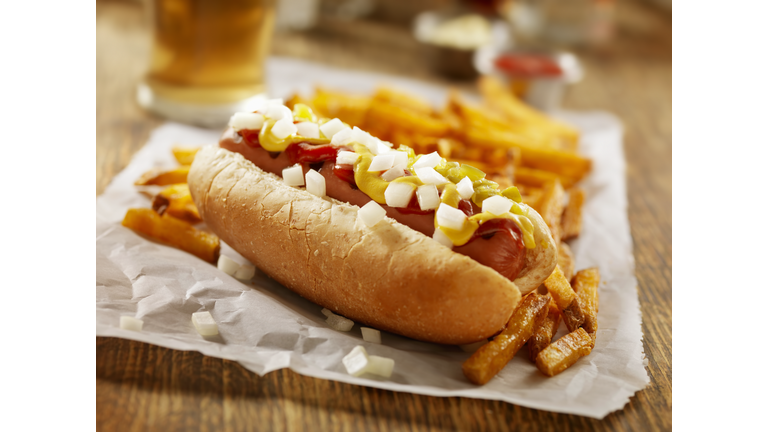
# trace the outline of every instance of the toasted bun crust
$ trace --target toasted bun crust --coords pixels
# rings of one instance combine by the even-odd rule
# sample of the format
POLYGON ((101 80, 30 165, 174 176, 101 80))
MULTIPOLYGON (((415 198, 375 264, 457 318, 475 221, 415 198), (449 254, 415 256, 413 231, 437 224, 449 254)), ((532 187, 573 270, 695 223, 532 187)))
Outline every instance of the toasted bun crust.
MULTIPOLYGON (((518 287, 505 277, 465 256, 453 252, 427 237, 387 217, 374 227, 367 227, 357 219, 358 207, 329 198, 319 198, 303 190, 287 186, 279 177, 261 170, 239 154, 209 145, 198 152, 188 176, 190 191, 201 216, 211 230, 255 265, 282 284, 309 300, 357 322, 424 341, 448 344, 466 344, 490 337, 503 328, 522 297, 518 287)), ((540 271, 529 269, 522 279, 533 279, 540 271)), ((538 263, 548 255, 536 254, 529 263, 538 263)))

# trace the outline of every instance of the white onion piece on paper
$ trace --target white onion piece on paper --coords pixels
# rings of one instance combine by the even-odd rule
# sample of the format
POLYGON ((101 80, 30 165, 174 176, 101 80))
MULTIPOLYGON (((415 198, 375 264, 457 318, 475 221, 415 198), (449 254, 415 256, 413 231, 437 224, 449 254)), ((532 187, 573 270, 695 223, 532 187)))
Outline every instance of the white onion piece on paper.
POLYGON ((120 316, 120 328, 122 329, 139 332, 142 331, 143 321, 134 317, 128 316, 120 316))
POLYGON ((401 151, 394 151, 390 153, 394 155, 394 162, 393 167, 398 167, 406 170, 409 161, 407 152, 401 151))
POLYGON ((353 165, 360 158, 360 154, 344 150, 340 150, 337 155, 336 164, 342 165, 346 164, 353 165))
POLYGON ((437 152, 433 152, 425 155, 421 155, 418 159, 413 165, 414 169, 418 168, 425 167, 433 168, 439 164, 442 158, 437 152))
POLYGON ((403 168, 397 167, 393 167, 382 174, 381 177, 382 179, 387 181, 390 182, 395 179, 401 177, 405 176, 405 172, 403 168))
POLYGON ((389 358, 372 355, 368 357, 368 365, 365 372, 381 376, 385 378, 390 378, 394 369, 395 361, 389 358))
POLYGON ((467 218, 466 214, 460 210, 452 207, 444 203, 441 203, 436 213, 438 225, 449 229, 460 230, 462 229, 467 218))
POLYGON ((512 205, 512 201, 502 196, 496 195, 498 196, 493 196, 486 199, 482 202, 482 212, 489 212, 497 216, 504 214, 510 211, 512 205))
POLYGON ((235 131, 246 130, 257 130, 262 128, 264 121, 264 116, 258 113, 238 112, 231 117, 229 124, 235 131))
POLYGON ((313 169, 310 169, 306 174, 306 190, 314 195, 321 197, 325 197, 326 193, 326 186, 325 177, 321 174, 313 169))
POLYGON ((316 139, 320 138, 319 127, 318 125, 312 122, 304 121, 306 122, 301 122, 296 124, 297 131, 298 135, 303 137, 316 139))
POLYGON ((457 191, 462 199, 466 200, 471 198, 474 193, 474 189, 472 181, 469 177, 465 177, 457 183, 457 191))
POLYGON ((331 144, 338 145, 346 145, 352 142, 351 133, 351 129, 347 127, 336 133, 331 140, 331 144))
POLYGON ((287 185, 296 187, 304 185, 304 176, 302 166, 299 164, 295 164, 294 166, 287 168, 283 169, 282 174, 283 180, 287 185))
POLYGON ((440 198, 436 186, 432 184, 428 184, 417 187, 417 199, 421 210, 430 210, 438 208, 440 202, 440 198))
POLYGON ((376 329, 365 327, 361 327, 361 331, 363 339, 368 342, 380 344, 381 342, 381 332, 376 329))
POLYGON ((342 362, 349 374, 353 376, 359 376, 366 372, 369 362, 368 354, 363 346, 355 346, 342 360, 342 362))
POLYGON ((193 324, 200 335, 205 336, 214 336, 219 334, 218 326, 209 311, 203 311, 201 312, 197 312, 192 314, 192 320, 193 324))
POLYGON ((326 322, 329 326, 335 330, 340 331, 347 332, 351 330, 354 325, 353 321, 339 315, 334 314, 327 317, 326 322))
POLYGON ((379 204, 372 200, 359 209, 358 216, 360 219, 366 226, 371 227, 375 226, 379 222, 384 218, 386 214, 386 210, 382 208, 379 204))
POLYGON ((337 117, 319 126, 319 129, 323 134, 326 138, 331 139, 334 135, 342 130, 348 128, 337 117))
POLYGON ((394 155, 390 154, 381 154, 374 157, 368 169, 368 172, 386 171, 392 168, 394 163, 394 155))
POLYGON ((249 280, 253 278, 255 274, 255 266, 248 264, 242 264, 233 275, 236 279, 243 280, 249 280))
POLYGON ((321 313, 327 317, 330 317, 331 315, 335 315, 333 312, 326 308, 323 308, 321 311, 321 313))
POLYGON ((233 276, 237 272, 241 265, 225 255, 220 255, 217 264, 217 268, 228 275, 233 276))
POLYGON ((415 188, 413 184, 402 182, 393 182, 388 185, 384 193, 387 206, 399 208, 407 207, 412 197, 415 188))
POLYGON ((447 248, 452 249, 454 245, 450 238, 438 227, 434 231, 432 238, 439 243, 447 248))
POLYGON ((442 185, 450 182, 449 180, 437 172, 434 168, 426 167, 415 168, 415 173, 423 183, 430 185, 442 185))
POLYGON ((292 120, 288 118, 284 118, 279 120, 273 125, 271 129, 271 133, 277 138, 281 140, 286 138, 297 133, 297 129, 292 120))
POLYGON ((483 340, 473 343, 469 344, 459 345, 460 349, 465 352, 469 353, 473 353, 482 346, 489 342, 487 340, 483 340))

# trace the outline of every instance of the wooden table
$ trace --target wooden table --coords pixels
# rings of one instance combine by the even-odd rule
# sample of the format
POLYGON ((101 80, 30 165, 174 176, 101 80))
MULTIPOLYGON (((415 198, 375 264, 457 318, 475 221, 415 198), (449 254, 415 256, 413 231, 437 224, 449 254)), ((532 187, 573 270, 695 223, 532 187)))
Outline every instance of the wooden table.
MULTIPOLYGON (((122 339, 97 337, 97 426, 99 430, 289 430, 560 430, 671 430, 672 358, 671 324, 671 56, 671 15, 627 1, 619 5, 619 33, 615 46, 600 53, 580 53, 586 70, 585 80, 570 90, 565 103, 566 108, 609 110, 623 119, 626 128, 625 147, 628 169, 629 218, 633 237, 646 352, 652 384, 637 394, 623 410, 609 415, 603 421, 530 409, 501 402, 456 398, 438 398, 379 390, 306 377, 284 369, 260 377, 236 363, 191 352, 178 351, 122 339)), ((134 101, 135 84, 146 67, 148 37, 139 2, 98 1, 97 8, 97 194, 101 193, 114 175, 127 165, 132 155, 145 143, 150 131, 164 121, 143 112, 134 101)), ((330 30, 280 34, 273 43, 273 52, 351 69, 376 71, 445 83, 422 63, 406 28, 378 23, 332 26, 330 30)))

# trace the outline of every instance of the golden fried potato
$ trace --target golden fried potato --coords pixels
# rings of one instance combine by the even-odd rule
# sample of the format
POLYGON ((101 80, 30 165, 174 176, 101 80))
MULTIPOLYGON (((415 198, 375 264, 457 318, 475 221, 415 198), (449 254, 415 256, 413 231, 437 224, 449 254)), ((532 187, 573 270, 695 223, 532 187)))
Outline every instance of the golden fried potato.
POLYGON ((531 338, 528 342, 529 360, 535 363, 537 355, 550 344, 552 339, 557 331, 561 320, 561 313, 552 299, 550 299, 549 303, 547 316, 535 325, 533 334, 531 338))
POLYGON ((595 340, 596 332, 598 328, 597 320, 597 316, 599 300, 598 289, 600 278, 599 270, 596 268, 590 268, 579 271, 573 278, 573 288, 580 302, 585 318, 583 325, 584 330, 595 340))
POLYGON ((581 326, 585 318, 581 307, 580 302, 568 281, 565 277, 561 269, 558 265, 550 276, 545 280, 544 284, 563 315, 563 319, 570 332, 581 326))
POLYGON ((568 240, 576 237, 580 234, 582 223, 582 208, 585 197, 584 192, 581 188, 572 188, 569 192, 569 199, 564 211, 561 223, 561 238, 564 240, 568 240))
POLYGON ((151 209, 137 208, 128 209, 121 225, 190 253, 210 263, 217 263, 220 251, 220 240, 216 235, 199 230, 188 223, 167 214, 159 215, 151 209))
POLYGON ((561 269, 563 273, 566 280, 570 281, 572 280, 575 268, 575 260, 572 251, 567 243, 561 241, 558 246, 558 265, 561 269))
POLYGON ((580 358, 590 354, 593 347, 593 340, 583 328, 578 328, 554 342, 540 352, 536 358, 536 364, 538 369, 547 376, 553 376, 561 372, 571 366, 580 358))
POLYGON ((338 118, 351 126, 363 127, 372 101, 371 97, 351 95, 322 88, 316 88, 316 94, 308 105, 314 107, 314 111, 321 117, 334 118, 338 118))
POLYGON ((550 297, 532 292, 523 299, 513 314, 504 330, 490 342, 479 348, 462 366, 463 374, 473 383, 479 385, 485 384, 502 369, 514 356, 521 347, 531 338, 535 324, 546 316, 548 311, 547 307, 550 297))
POLYGON ((153 197, 152 207, 157 213, 161 215, 167 212, 170 215, 176 218, 181 219, 194 224, 202 221, 197 209, 190 194, 188 184, 184 183, 169 186, 153 197))
POLYGON ((186 147, 176 146, 172 148, 173 155, 180 165, 191 165, 197 152, 201 147, 186 147))
POLYGON ((189 170, 189 165, 184 165, 170 170, 164 169, 153 169, 146 172, 133 184, 137 185, 155 185, 164 186, 182 183, 186 183, 189 170))
POLYGON ((564 206, 565 192, 558 179, 555 179, 544 184, 542 188, 542 194, 535 208, 540 214, 547 225, 549 227, 556 244, 559 244, 561 235, 560 230, 560 224, 564 206))

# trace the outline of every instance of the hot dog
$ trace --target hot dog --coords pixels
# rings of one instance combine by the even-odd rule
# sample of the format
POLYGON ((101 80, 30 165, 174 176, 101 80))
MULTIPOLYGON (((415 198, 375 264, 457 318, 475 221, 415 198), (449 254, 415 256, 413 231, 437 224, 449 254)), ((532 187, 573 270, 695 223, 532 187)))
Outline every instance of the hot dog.
POLYGON ((188 175, 189 189, 203 220, 217 235, 273 278, 311 301, 358 322, 417 339, 446 344, 465 344, 488 338, 503 328, 523 294, 537 288, 556 266, 557 249, 543 220, 534 210, 521 203, 515 188, 501 191, 477 169, 448 162, 437 155, 415 155, 405 145, 395 149, 358 129, 350 129, 338 120, 318 119, 307 107, 298 105, 291 111, 275 100, 255 113, 236 114, 218 144, 199 151, 188 175), (305 175, 315 169, 314 179, 322 178, 326 195, 321 197, 288 185, 281 177, 284 169, 295 166, 305 175), (361 207, 373 200, 386 210, 387 217, 370 228, 359 216, 361 207))

